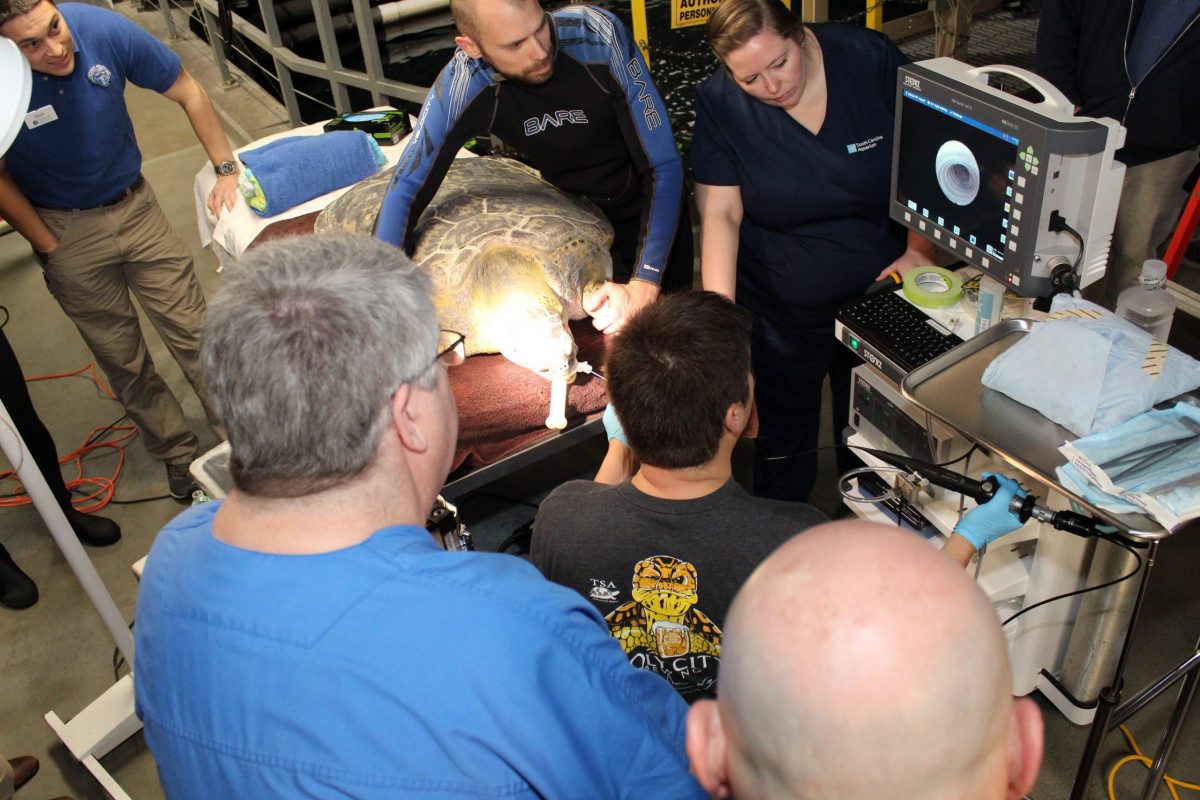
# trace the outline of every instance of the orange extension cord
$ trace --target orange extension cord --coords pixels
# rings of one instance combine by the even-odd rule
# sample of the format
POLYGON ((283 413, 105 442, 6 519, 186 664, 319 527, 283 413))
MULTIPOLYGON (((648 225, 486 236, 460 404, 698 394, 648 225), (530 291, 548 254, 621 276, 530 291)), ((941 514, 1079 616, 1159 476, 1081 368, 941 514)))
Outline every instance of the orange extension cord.
MULTIPOLYGON (((76 478, 66 481, 66 487, 74 493, 87 487, 88 494, 72 497, 72 504, 79 512, 92 513, 105 507, 114 497, 116 484, 124 464, 124 445, 137 435, 137 429, 133 424, 101 427, 93 429, 81 447, 59 459, 60 464, 75 464, 76 478), (84 474, 83 458, 103 449, 116 451, 118 458, 116 468, 111 476, 90 477, 84 474), (115 439, 94 443, 93 438, 106 431, 111 431, 119 434, 115 439)), ((27 383, 78 376, 86 373, 95 386, 108 397, 115 400, 115 395, 98 377, 93 362, 80 369, 72 372, 26 378, 27 383)), ((0 481, 11 479, 18 485, 10 496, 0 497, 0 508, 25 505, 31 502, 13 469, 0 474, 0 481)))
MULTIPOLYGON (((1120 759, 1111 769, 1108 778, 1107 787, 1109 800, 1116 800, 1115 785, 1116 776, 1120 769, 1129 763, 1140 763, 1148 769, 1152 767, 1153 761, 1143 753, 1132 734, 1126 726, 1122 725, 1119 728, 1133 753, 1120 759)), ((1164 774, 1162 781, 1167 787, 1173 800, 1181 800, 1178 790, 1180 788, 1200 792, 1200 785, 1179 780, 1164 774)))

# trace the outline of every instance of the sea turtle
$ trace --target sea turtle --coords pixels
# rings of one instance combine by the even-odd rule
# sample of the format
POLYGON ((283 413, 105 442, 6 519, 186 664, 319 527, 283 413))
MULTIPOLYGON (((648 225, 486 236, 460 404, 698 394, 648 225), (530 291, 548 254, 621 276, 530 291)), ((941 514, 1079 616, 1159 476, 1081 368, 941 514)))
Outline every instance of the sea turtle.
MULTIPOLYGON (((582 295, 611 275, 610 249, 614 232, 604 215, 588 200, 567 195, 543 180, 536 171, 510 158, 484 157, 455 159, 440 188, 416 225, 414 259, 433 278, 434 298, 442 327, 466 334, 467 354, 499 352, 514 362, 547 377, 568 377, 576 372, 575 345, 565 320, 583 318, 582 295)), ((386 172, 363 181, 324 210, 314 224, 317 233, 339 230, 370 232, 391 174, 386 172)))

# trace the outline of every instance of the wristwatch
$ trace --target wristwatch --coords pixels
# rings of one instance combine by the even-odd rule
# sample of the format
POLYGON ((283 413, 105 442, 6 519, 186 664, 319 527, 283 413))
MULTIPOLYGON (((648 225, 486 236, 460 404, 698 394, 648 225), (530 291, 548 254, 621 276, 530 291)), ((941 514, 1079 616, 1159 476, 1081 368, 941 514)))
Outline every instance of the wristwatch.
POLYGON ((227 176, 235 174, 238 170, 236 162, 228 160, 226 160, 214 165, 214 170, 218 176, 227 176))

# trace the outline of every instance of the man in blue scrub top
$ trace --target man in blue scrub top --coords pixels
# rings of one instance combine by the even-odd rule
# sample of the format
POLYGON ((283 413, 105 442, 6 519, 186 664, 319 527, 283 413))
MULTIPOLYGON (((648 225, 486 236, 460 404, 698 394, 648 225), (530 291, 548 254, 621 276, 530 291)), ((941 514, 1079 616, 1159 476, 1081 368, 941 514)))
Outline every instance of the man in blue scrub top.
POLYGON ((17 43, 34 70, 32 95, 23 128, 0 164, 0 212, 30 243, 43 268, 49 290, 78 329, 154 458, 166 463, 170 495, 186 501, 195 487, 187 469, 199 446, 178 402, 151 362, 130 294, 135 296, 203 402, 198 364, 199 332, 206 306, 188 248, 169 226, 141 172, 141 157, 124 96, 127 81, 160 93, 181 105, 220 177, 207 203, 213 214, 232 206, 236 197, 237 170, 229 143, 207 95, 170 49, 116 12, 71 2, 58 7, 50 0, 0 0, 0 34, 17 43))
POLYGON ((457 416, 445 366, 461 362, 462 335, 438 331, 428 278, 392 246, 371 237, 309 236, 276 241, 251 252, 221 286, 206 323, 202 362, 213 403, 229 434, 233 488, 225 501, 201 504, 183 513, 160 533, 147 560, 138 602, 136 701, 165 792, 173 800, 221 798, 692 798, 705 796, 688 773, 683 743, 686 705, 661 677, 632 667, 587 599, 546 581, 525 561, 494 553, 442 551, 423 527, 456 449, 457 416))

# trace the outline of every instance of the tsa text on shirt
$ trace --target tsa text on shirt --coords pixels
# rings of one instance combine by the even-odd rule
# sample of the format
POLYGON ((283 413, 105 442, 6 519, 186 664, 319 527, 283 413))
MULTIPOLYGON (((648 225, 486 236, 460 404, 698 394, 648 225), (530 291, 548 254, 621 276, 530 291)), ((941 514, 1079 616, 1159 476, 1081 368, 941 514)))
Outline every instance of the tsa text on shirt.
POLYGON ((527 136, 535 135, 545 131, 548 126, 560 127, 565 122, 576 124, 588 124, 588 119, 582 110, 576 109, 574 110, 559 110, 552 114, 545 114, 541 118, 531 117, 524 122, 524 131, 527 136))
POLYGON ((628 61, 627 70, 634 83, 639 89, 638 98, 643 104, 643 115, 649 130, 655 130, 662 122, 659 112, 654 106, 653 99, 648 90, 648 82, 641 79, 642 67, 640 62, 635 58, 628 61))

